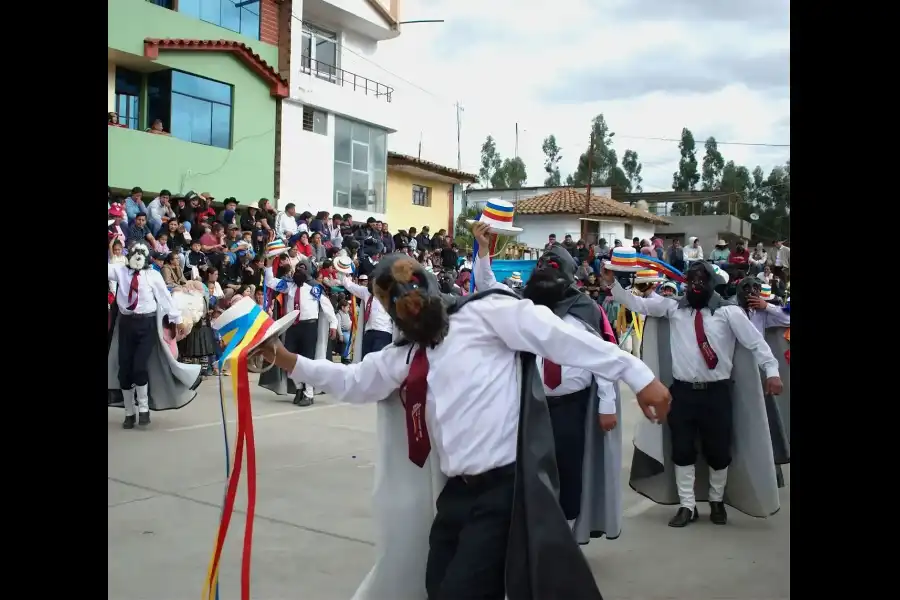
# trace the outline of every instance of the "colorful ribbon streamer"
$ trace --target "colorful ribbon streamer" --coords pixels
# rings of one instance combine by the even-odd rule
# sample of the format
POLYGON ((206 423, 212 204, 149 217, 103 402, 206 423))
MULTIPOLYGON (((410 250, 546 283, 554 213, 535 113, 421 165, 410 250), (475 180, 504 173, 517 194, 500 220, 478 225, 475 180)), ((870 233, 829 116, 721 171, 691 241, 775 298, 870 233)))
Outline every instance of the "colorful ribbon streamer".
MULTIPOLYGON (((256 453, 247 363, 247 356, 250 349, 263 340, 268 330, 274 323, 265 312, 258 307, 220 332, 227 347, 220 359, 220 366, 230 360, 232 375, 232 389, 236 404, 237 430, 233 461, 226 458, 227 482, 220 523, 208 569, 203 599, 218 598, 218 576, 221 557, 234 509, 238 487, 243 468, 244 450, 246 445, 247 475, 247 507, 241 564, 241 600, 250 600, 250 578, 253 530, 256 501, 256 453)), ((225 422, 224 393, 220 397, 227 454, 228 450, 227 426, 225 422)))
POLYGON ((668 278, 681 283, 685 283, 685 277, 682 272, 665 262, 661 260, 644 255, 637 255, 637 264, 642 267, 649 268, 661 273, 668 278))

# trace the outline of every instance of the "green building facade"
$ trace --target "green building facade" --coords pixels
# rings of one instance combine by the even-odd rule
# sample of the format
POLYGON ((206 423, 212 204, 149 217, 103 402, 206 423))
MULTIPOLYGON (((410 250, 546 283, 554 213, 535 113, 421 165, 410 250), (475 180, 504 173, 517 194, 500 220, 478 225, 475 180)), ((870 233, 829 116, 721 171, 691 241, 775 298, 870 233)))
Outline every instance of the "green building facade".
POLYGON ((166 188, 174 193, 209 192, 218 199, 233 195, 243 206, 275 195, 276 104, 288 94, 287 82, 277 74, 278 48, 270 21, 276 9, 273 0, 261 0, 238 7, 230 0, 222 0, 221 11, 211 12, 207 0, 108 0, 108 111, 117 113, 121 127, 108 126, 108 185, 115 189, 144 188, 146 196, 166 188), (167 136, 147 132, 158 118, 167 136))

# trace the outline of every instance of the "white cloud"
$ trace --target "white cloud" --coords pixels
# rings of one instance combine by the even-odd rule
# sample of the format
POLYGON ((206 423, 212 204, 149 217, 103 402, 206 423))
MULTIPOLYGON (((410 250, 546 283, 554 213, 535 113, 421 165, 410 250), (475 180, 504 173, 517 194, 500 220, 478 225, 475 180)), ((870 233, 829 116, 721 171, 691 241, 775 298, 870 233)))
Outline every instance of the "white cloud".
MULTIPOLYGON (((528 168, 530 186, 543 183, 541 141, 554 133, 563 149, 562 174, 571 173, 588 141, 590 119, 601 112, 617 136, 615 146, 620 158, 626 149, 637 150, 643 163, 644 188, 649 191, 669 190, 678 159, 677 143, 631 139, 624 136, 679 138, 682 126, 691 129, 702 152, 702 141, 711 134, 721 141, 790 143, 790 112, 786 73, 790 39, 786 21, 776 10, 784 0, 745 0, 769 8, 762 18, 748 21, 752 10, 731 14, 719 9, 710 23, 700 19, 703 0, 668 0, 669 10, 640 16, 620 2, 586 0, 404 0, 402 19, 444 19, 446 23, 404 25, 400 38, 379 44, 374 62, 431 93, 424 92, 384 72, 381 81, 396 88, 393 101, 404 116, 401 129, 389 139, 391 150, 416 155, 421 134, 423 159, 456 167, 456 111, 452 104, 458 99, 464 107, 462 118, 462 170, 478 173, 480 147, 488 133, 494 137, 503 156, 514 156, 516 122, 519 126, 519 152, 528 168)), ((722 146, 724 156, 752 169, 757 163, 767 170, 789 158, 789 148, 722 146)))

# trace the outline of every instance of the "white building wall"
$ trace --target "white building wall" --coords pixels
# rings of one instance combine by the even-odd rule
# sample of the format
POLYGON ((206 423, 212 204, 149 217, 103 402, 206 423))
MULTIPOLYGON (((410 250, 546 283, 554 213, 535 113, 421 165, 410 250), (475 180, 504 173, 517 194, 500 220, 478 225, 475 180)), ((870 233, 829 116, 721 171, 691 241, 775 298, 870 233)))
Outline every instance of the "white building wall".
MULTIPOLYGON (((362 79, 357 79, 358 87, 354 90, 352 77, 345 75, 343 86, 320 78, 313 73, 304 73, 302 67, 302 24, 295 20, 291 28, 291 54, 290 99, 282 102, 281 161, 280 196, 276 204, 280 208, 292 201, 299 210, 351 213, 356 221, 363 221, 369 217, 383 220, 384 214, 334 206, 334 146, 335 114, 382 129, 390 133, 397 130, 398 124, 394 105, 384 96, 376 96, 371 81, 367 90, 362 79), (327 136, 303 130, 303 108, 304 104, 327 114, 327 136)), ((349 28, 348 21, 341 22, 335 7, 352 13, 358 17, 383 25, 384 21, 364 0, 330 0, 326 1, 294 0, 292 10, 294 17, 337 34, 340 45, 337 68, 384 84, 384 77, 379 78, 379 69, 358 55, 375 60, 377 41, 349 28), (304 11, 305 3, 311 10, 304 11), (316 15, 309 14, 313 7, 316 15)))
POLYGON ((115 78, 116 68, 115 64, 108 60, 108 112, 111 112, 115 111, 115 78))
MULTIPOLYGON (((556 234, 557 239, 560 243, 568 233, 575 241, 581 237, 581 221, 578 215, 515 215, 514 220, 514 225, 525 229, 518 237, 519 242, 527 244, 528 248, 542 248, 546 244, 551 233, 556 234)), ((650 239, 654 233, 654 228, 653 224, 641 223, 634 224, 619 220, 604 220, 599 223, 599 238, 605 238, 611 246, 616 239, 621 240, 626 246, 630 246, 632 237, 638 236, 642 239, 650 239)))

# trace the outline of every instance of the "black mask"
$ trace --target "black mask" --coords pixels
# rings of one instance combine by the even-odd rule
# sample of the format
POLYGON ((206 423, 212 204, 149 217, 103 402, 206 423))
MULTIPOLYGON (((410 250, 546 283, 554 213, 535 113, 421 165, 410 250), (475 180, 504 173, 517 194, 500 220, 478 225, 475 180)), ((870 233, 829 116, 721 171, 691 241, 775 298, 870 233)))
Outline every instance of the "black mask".
POLYGON ((737 298, 739 306, 746 310, 749 308, 749 299, 752 297, 758 297, 761 290, 761 282, 752 277, 748 277, 741 280, 737 287, 737 298))
POLYGON ((440 343, 446 335, 449 327, 449 318, 437 279, 412 258, 399 253, 391 253, 379 262, 370 279, 373 283, 373 292, 385 308, 404 337, 411 342, 424 345, 432 345, 440 343))
POLYGON ((574 282, 574 277, 577 267, 569 252, 563 248, 555 246, 545 252, 538 261, 523 290, 523 296, 538 305, 546 306, 552 309, 556 304, 564 298, 567 290, 574 282))
POLYGON ((710 264, 703 262, 694 262, 688 270, 686 276, 686 290, 685 294, 689 305, 696 310, 706 307, 714 291, 716 275, 710 264))

